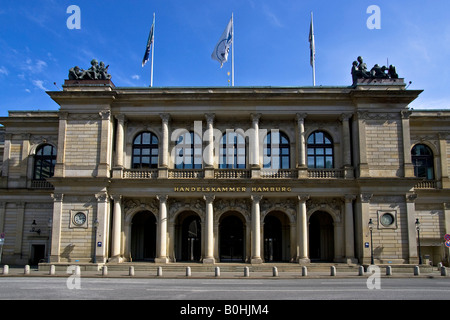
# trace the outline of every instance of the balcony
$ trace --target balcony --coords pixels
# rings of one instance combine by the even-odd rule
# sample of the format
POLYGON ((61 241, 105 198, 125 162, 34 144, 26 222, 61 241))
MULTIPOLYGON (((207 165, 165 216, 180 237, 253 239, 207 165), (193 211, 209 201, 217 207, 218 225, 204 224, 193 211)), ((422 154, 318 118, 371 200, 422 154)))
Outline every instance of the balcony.
POLYGON ((438 189, 438 181, 434 180, 424 180, 415 185, 414 189, 438 189))
POLYGON ((33 189, 52 189, 54 188, 52 184, 51 183, 46 181, 47 180, 31 180, 31 183, 30 188, 33 189))
MULTIPOLYGON (((114 176, 126 179, 154 179, 167 177, 169 179, 205 179, 205 169, 165 169, 164 173, 159 173, 159 169, 123 169, 122 173, 114 176)), ((299 179, 298 170, 294 169, 266 169, 256 170, 257 175, 252 175, 252 169, 213 169, 215 174, 211 175, 215 179, 251 179, 255 177, 266 179, 299 179)), ((307 179, 345 179, 345 169, 307 169, 307 179)), ((433 181, 424 181, 419 188, 435 188, 437 182, 433 181)))

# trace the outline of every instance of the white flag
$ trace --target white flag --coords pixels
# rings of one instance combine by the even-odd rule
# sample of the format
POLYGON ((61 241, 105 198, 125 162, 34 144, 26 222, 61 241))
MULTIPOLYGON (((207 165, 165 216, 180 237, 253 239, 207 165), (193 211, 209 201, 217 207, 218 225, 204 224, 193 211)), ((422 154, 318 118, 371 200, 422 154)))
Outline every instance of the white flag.
POLYGON ((215 47, 214 50, 211 55, 211 58, 221 63, 221 68, 226 61, 227 61, 230 47, 232 43, 233 23, 233 19, 231 18, 227 26, 218 42, 215 47))

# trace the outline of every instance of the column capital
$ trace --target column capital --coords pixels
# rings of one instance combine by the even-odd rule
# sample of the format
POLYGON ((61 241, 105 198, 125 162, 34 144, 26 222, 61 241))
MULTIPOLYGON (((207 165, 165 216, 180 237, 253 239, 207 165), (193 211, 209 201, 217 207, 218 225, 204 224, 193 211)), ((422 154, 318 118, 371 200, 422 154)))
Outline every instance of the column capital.
POLYGON ((259 195, 259 194, 257 195, 251 195, 251 200, 256 203, 258 203, 262 200, 263 196, 264 195, 259 195))
POLYGON ((55 202, 59 202, 57 201, 62 202, 63 200, 64 194, 62 193, 52 193, 51 196, 55 202))
POLYGON ((354 201, 356 199, 356 195, 346 194, 344 197, 344 199, 346 203, 350 203, 354 201))
POLYGON ((120 122, 118 123, 124 124, 126 119, 126 118, 125 114, 117 114, 119 115, 115 115, 115 118, 120 122))
POLYGON ((296 113, 296 120, 299 121, 304 121, 307 116, 307 113, 296 113))
POLYGON ((168 199, 168 195, 157 195, 156 197, 160 202, 161 203, 165 203, 168 199))
POLYGON ((99 193, 95 194, 95 196, 98 202, 100 203, 104 202, 108 202, 109 198, 107 193, 105 192, 101 192, 103 193, 99 193))
POLYGON ((339 118, 342 121, 347 121, 354 115, 351 113, 342 113, 339 118))
POLYGON ((261 113, 252 113, 251 116, 251 118, 253 122, 257 122, 259 121, 261 117, 261 113))
POLYGON ((414 203, 418 196, 419 195, 412 193, 414 194, 406 194, 406 202, 409 203, 414 203))
POLYGON ((170 121, 171 117, 169 113, 161 113, 159 114, 161 118, 164 123, 168 123, 170 121))
POLYGON ((122 195, 114 194, 115 195, 110 195, 110 197, 113 201, 117 202, 121 202, 122 198, 122 195))
POLYGON ((304 194, 302 195, 298 195, 297 197, 299 201, 299 202, 303 202, 303 203, 307 201, 308 199, 309 201, 310 195, 304 194))
POLYGON ((99 114, 103 121, 104 120, 109 120, 111 115, 111 111, 109 110, 103 110, 99 112, 99 114))
POLYGON ((373 196, 373 194, 363 193, 365 194, 360 194, 360 196, 361 202, 366 203, 370 202, 370 201, 373 196))
POLYGON ((215 195, 211 194, 205 194, 204 196, 203 194, 203 199, 208 203, 212 203, 215 199, 215 195))
POLYGON ((207 123, 211 123, 213 122, 215 118, 215 114, 213 113, 206 113, 205 116, 205 120, 206 118, 207 123))

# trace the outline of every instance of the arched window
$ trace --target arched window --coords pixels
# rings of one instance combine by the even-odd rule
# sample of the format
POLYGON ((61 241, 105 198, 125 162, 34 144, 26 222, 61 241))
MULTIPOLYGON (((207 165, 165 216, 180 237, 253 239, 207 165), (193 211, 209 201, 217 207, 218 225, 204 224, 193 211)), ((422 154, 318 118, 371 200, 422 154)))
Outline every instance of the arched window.
POLYGON ((263 153, 263 168, 280 169, 286 169, 290 168, 290 145, 288 137, 283 133, 278 131, 274 131, 267 134, 264 140, 263 153))
POLYGON ((136 136, 133 142, 132 159, 132 168, 136 169, 149 168, 158 168, 158 139, 156 135, 151 132, 143 132, 136 136))
POLYGON ((246 169, 246 145, 244 136, 238 133, 234 132, 228 132, 223 135, 220 143, 219 162, 219 168, 238 169, 246 169))
POLYGON ((307 154, 308 168, 334 168, 334 163, 333 142, 330 136, 326 133, 322 131, 316 131, 309 136, 307 140, 307 154))
POLYGON ((33 180, 44 180, 53 176, 54 174, 54 169, 56 162, 56 148, 50 144, 46 144, 39 147, 36 151, 34 158, 34 167, 33 180))
POLYGON ((421 178, 425 178, 429 180, 434 180, 434 158, 432 150, 427 146, 423 144, 418 144, 413 147, 411 154, 412 156, 412 161, 414 168, 414 172, 415 176, 421 178))
POLYGON ((176 143, 175 150, 175 169, 202 169, 202 141, 200 137, 192 132, 186 132, 179 135, 176 143))

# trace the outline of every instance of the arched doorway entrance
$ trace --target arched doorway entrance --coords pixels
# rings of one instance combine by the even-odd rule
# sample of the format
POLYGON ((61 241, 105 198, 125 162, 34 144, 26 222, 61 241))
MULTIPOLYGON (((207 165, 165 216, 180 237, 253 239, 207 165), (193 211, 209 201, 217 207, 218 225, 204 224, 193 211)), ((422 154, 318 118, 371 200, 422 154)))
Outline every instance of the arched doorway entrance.
POLYGON ((193 212, 181 212, 177 219, 177 250, 176 252, 177 260, 182 261, 200 261, 201 257, 201 220, 199 216, 193 212))
POLYGON ((135 214, 132 220, 131 233, 131 257, 133 261, 154 261, 156 254, 156 218, 152 212, 148 211, 142 211, 135 214))
POLYGON ((245 259, 245 224, 242 218, 239 214, 235 213, 229 213, 222 216, 219 222, 219 256, 221 262, 243 262, 245 259))
POLYGON ((333 220, 331 216, 327 212, 319 211, 312 214, 309 220, 309 251, 311 260, 320 261, 333 261, 334 257, 334 235, 333 220))
POLYGON ((275 262, 289 261, 290 257, 289 244, 289 224, 287 216, 281 212, 271 212, 265 217, 264 222, 264 258, 265 262, 275 262))

